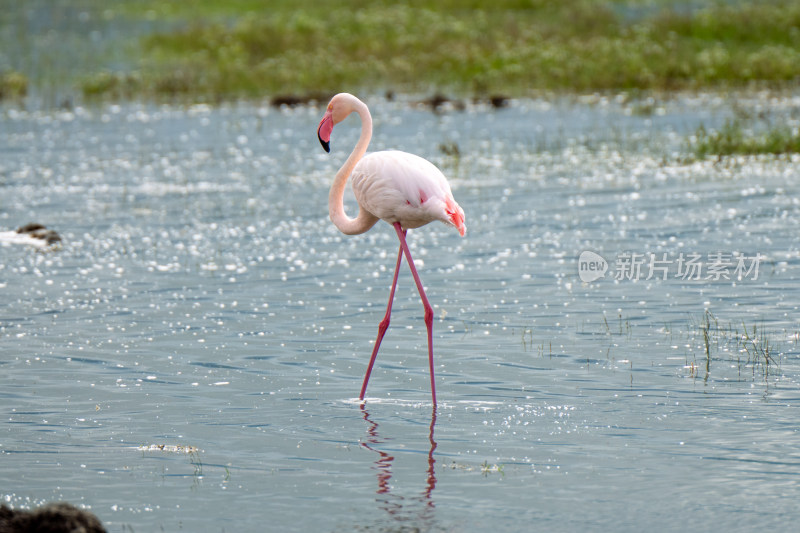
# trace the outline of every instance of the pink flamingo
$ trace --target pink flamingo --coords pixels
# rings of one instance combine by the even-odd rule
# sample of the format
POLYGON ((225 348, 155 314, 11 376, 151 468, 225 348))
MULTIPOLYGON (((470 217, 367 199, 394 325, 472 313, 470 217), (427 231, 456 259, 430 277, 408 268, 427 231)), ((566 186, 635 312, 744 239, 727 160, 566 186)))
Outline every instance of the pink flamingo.
POLYGON ((433 404, 436 405, 432 336, 433 311, 425 293, 406 241, 407 230, 417 228, 436 220, 455 227, 462 237, 465 233, 464 212, 454 199, 448 182, 440 170, 430 162, 418 156, 400 151, 382 151, 365 155, 372 133, 372 119, 367 105, 351 94, 341 93, 332 98, 318 127, 318 137, 324 149, 330 153, 330 139, 333 127, 355 111, 361 119, 361 133, 357 144, 335 177, 329 193, 329 211, 331 220, 342 233, 352 235, 365 233, 381 218, 394 227, 400 243, 386 314, 379 326, 379 330, 360 393, 360 400, 364 399, 371 372, 382 340, 389 325, 392 305, 402 258, 405 255, 422 301, 427 335, 430 375, 433 404), (344 211, 343 194, 349 176, 360 211, 355 219, 348 217, 344 211))

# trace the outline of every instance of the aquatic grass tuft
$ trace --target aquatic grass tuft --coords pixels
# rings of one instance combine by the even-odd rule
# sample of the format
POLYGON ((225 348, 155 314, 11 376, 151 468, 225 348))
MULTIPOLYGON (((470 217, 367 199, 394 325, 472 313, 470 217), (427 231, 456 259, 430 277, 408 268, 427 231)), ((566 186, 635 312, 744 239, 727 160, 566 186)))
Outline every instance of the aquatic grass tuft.
POLYGON ((141 86, 141 81, 138 75, 132 73, 126 74, 103 71, 84 78, 82 85, 83 96, 90 98, 102 96, 116 100, 132 99, 137 95, 141 86))
POLYGON ((711 356, 709 332, 711 324, 710 323, 712 316, 710 312, 706 311, 703 324, 701 326, 701 330, 703 334, 704 343, 706 359, 706 369, 705 379, 707 380, 710 373, 711 356))
MULTIPOLYGON (((702 334, 702 349, 706 359, 704 380, 707 381, 711 372, 711 362, 720 358, 720 354, 727 354, 727 359, 736 363, 740 377, 743 369, 749 367, 754 378, 758 372, 764 379, 779 369, 781 352, 776 349, 776 344, 763 324, 754 323, 751 327, 743 321, 741 330, 732 323, 722 323, 710 310, 706 310, 698 323, 690 319, 690 339, 697 330, 702 334)), ((697 377, 697 367, 692 363, 691 368, 691 377, 697 377)))
POLYGON ((499 473, 503 478, 505 475, 504 468, 504 464, 491 464, 487 461, 484 461, 484 463, 480 465, 482 476, 486 477, 490 474, 495 473, 499 473))
POLYGON ((18 99, 24 98, 28 94, 29 79, 23 74, 14 70, 8 71, 0 72, 0 101, 18 99))
POLYGON ((709 131, 702 125, 696 130, 692 144, 694 154, 699 160, 711 156, 750 155, 769 154, 778 155, 794 153, 800 153, 800 131, 787 125, 770 125, 765 129, 756 132, 746 127, 741 118, 727 119, 723 126, 718 130, 709 131))
POLYGON ((755 323, 749 332, 745 323, 743 322, 742 346, 748 355, 748 363, 754 365, 758 364, 763 365, 765 375, 769 373, 770 365, 774 365, 777 363, 770 348, 770 341, 769 336, 763 333, 764 329, 762 324, 761 330, 762 334, 758 335, 758 328, 755 323))

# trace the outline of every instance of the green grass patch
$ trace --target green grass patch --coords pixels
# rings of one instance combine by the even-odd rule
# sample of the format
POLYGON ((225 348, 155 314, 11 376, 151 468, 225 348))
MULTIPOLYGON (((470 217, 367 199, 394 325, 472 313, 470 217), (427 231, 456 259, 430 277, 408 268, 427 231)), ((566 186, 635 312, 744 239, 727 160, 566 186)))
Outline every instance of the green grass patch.
POLYGON ((7 71, 3 72, 0 72, 0 101, 5 100, 19 99, 23 98, 27 95, 29 82, 27 76, 15 71, 7 71))
POLYGON ((640 8, 639 2, 518 0, 412 1, 401 3, 378 0, 329 0, 323 4, 310 0, 264 2, 253 0, 201 0, 192 3, 172 1, 137 4, 137 11, 148 16, 176 20, 175 29, 150 35, 141 41, 142 60, 135 73, 116 75, 114 80, 90 77, 83 86, 86 96, 118 95, 129 91, 151 96, 204 98, 215 100, 292 93, 327 93, 343 90, 443 91, 476 96, 500 93, 525 97, 543 91, 664 90, 738 87, 754 84, 783 85, 800 78, 800 2, 785 0, 758 2, 711 3, 700 9, 673 8, 673 2, 651 2, 640 8))
POLYGON ((800 131, 787 125, 771 125, 759 131, 754 131, 746 126, 741 118, 727 120, 719 130, 713 131, 707 131, 703 125, 696 131, 693 146, 694 155, 700 160, 710 156, 751 155, 768 154, 779 155, 783 154, 800 153, 800 131))
POLYGON ((702 334, 702 342, 698 339, 697 345, 702 353, 700 362, 687 365, 693 378, 702 373, 707 381, 713 365, 723 362, 735 363, 740 377, 749 369, 753 379, 757 376, 766 378, 779 372, 783 354, 776 339, 781 337, 785 338, 786 332, 770 332, 763 323, 749 325, 744 322, 738 324, 731 322, 726 324, 720 320, 710 311, 706 310, 699 322, 690 321, 690 338, 695 342, 694 335, 702 334))

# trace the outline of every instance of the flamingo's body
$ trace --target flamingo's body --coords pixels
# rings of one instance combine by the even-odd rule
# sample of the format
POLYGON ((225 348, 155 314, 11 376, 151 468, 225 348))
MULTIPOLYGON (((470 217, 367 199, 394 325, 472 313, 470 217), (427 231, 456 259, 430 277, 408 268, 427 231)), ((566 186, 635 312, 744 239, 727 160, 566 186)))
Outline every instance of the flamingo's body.
POLYGON ((441 171, 427 160, 415 155, 400 151, 382 151, 366 155, 356 165, 351 176, 352 187, 360 207, 391 224, 399 221, 404 229, 414 229, 436 220, 452 225, 456 225, 460 233, 464 235, 463 213, 454 201, 449 185, 441 171))
POLYGON ((329 209, 331 220, 344 234, 359 234, 369 230, 380 218, 393 225, 401 242, 386 313, 380 327, 359 397, 363 400, 368 382, 382 339, 389 324, 392 304, 402 258, 405 254, 425 309, 432 394, 434 406, 436 401, 432 345, 432 326, 433 312, 425 293, 406 242, 406 232, 436 220, 455 227, 461 235, 465 235, 464 212, 454 199, 447 180, 438 168, 423 158, 402 151, 382 151, 365 155, 372 134, 372 120, 367 106, 356 97, 343 92, 332 98, 318 128, 318 138, 327 152, 333 127, 354 112, 360 116, 362 124, 361 136, 353 151, 336 175, 329 194, 329 209), (343 194, 349 176, 359 207, 358 215, 354 220, 344 213, 343 194))

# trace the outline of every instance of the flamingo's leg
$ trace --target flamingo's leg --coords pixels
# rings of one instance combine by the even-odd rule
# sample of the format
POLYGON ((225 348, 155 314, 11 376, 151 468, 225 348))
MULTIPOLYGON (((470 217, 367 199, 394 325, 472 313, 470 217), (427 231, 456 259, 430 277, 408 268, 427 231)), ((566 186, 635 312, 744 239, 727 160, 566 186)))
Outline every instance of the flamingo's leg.
POLYGON ((368 383, 379 348, 383 338, 390 323, 390 316, 396 287, 398 279, 399 271, 403 254, 402 245, 399 249, 389 299, 385 316, 379 325, 379 331, 376 339, 360 393, 360 400, 364 399, 368 383))
POLYGON ((394 226, 400 241, 401 250, 405 255, 421 298, 425 312, 424 319, 427 330, 428 349, 432 399, 434 407, 437 404, 435 386, 434 367, 432 345, 432 333, 433 311, 425 293, 422 283, 416 269, 409 249, 405 238, 406 233, 402 228, 399 222, 394 222, 394 226))

